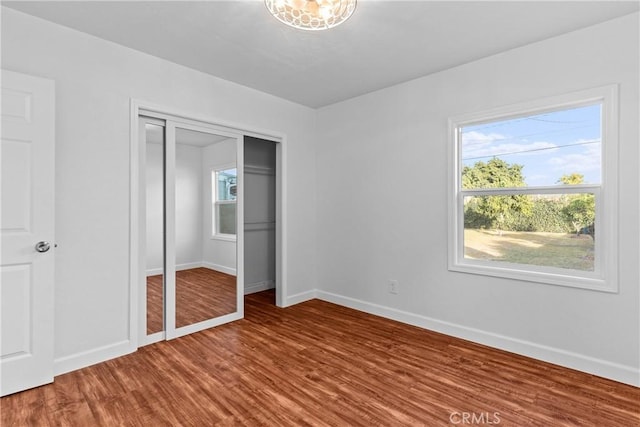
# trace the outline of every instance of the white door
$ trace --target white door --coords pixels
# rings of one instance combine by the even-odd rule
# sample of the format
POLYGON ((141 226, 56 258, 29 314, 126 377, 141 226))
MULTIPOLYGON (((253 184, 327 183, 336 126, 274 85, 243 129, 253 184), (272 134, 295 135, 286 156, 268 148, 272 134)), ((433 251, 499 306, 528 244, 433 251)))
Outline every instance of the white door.
MULTIPOLYGON (((214 129, 203 123, 197 124, 166 120, 165 199, 165 297, 165 330, 167 339, 172 339, 244 318, 244 308, 243 248, 242 244, 243 230, 238 225, 243 223, 243 146, 240 135, 220 129, 214 129), (206 150, 224 140, 233 140, 235 148, 235 163, 232 167, 237 170, 235 217, 237 236, 236 241, 232 243, 232 255, 236 276, 231 290, 226 286, 218 286, 218 279, 207 277, 199 279, 200 288, 186 280, 179 280, 178 271, 183 272, 189 268, 180 258, 190 245, 185 245, 187 234, 193 234, 193 230, 189 230, 193 224, 192 212, 198 209, 202 215, 204 204, 211 206, 211 198, 203 204, 204 193, 212 194, 212 188, 197 180, 205 175, 201 172, 194 175, 198 178, 193 179, 193 170, 199 166, 187 163, 185 149, 192 153, 198 149, 201 168, 206 150), (191 312, 195 302, 191 298, 198 299, 199 311, 196 316, 182 316, 187 312, 191 312), (196 195, 192 193, 196 188, 196 195)), ((211 224, 212 214, 208 211, 207 219, 200 218, 195 221, 211 224)), ((201 230, 198 232, 203 236, 205 241, 210 241, 212 233, 201 230)), ((210 266, 212 259, 201 261, 203 266, 210 266)), ((210 170, 207 174, 210 186, 212 177, 210 170)), ((200 251, 205 242, 199 241, 200 251)), ((220 268, 219 264, 214 270, 220 268)))
POLYGON ((0 223, 1 235, 0 272, 0 392, 2 396, 48 383, 53 382, 54 258, 54 81, 2 70, 1 149, 1 211, 0 223))
POLYGON ((211 124, 151 111, 139 111, 138 120, 138 204, 137 262, 140 304, 139 331, 141 345, 172 339, 243 318, 244 313, 243 242, 243 200, 242 196, 243 146, 240 134, 211 124), (222 163, 231 168, 237 168, 235 216, 237 239, 227 236, 220 242, 213 237, 214 198, 213 165, 222 163))

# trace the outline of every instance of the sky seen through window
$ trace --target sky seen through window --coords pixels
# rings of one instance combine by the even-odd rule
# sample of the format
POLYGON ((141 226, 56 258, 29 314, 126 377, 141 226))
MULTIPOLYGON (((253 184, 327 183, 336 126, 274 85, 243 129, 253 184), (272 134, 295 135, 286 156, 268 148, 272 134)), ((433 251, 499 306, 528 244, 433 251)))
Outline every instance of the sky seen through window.
POLYGON ((495 157, 508 163, 524 165, 522 172, 527 186, 556 186, 561 176, 576 173, 583 175, 585 184, 601 184, 601 104, 587 106, 537 114, 463 127, 461 131, 462 166, 471 166, 480 161, 485 163, 495 157))

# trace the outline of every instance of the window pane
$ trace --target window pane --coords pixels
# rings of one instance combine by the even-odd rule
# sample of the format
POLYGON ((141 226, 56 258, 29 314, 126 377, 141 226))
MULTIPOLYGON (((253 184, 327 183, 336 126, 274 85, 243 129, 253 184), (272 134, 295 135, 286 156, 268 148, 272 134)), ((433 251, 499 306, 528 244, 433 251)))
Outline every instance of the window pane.
POLYGON ((236 203, 229 203, 227 204, 222 204, 218 205, 218 214, 219 222, 218 233, 223 234, 227 234, 236 235, 236 203))
POLYGON ((237 172, 235 168, 231 169, 223 170, 217 172, 218 188, 218 201, 225 201, 236 200, 237 180, 237 172))
POLYGON ((595 196, 589 192, 577 194, 524 195, 504 196, 464 196, 464 258, 473 259, 590 271, 594 271, 595 213, 595 196))
POLYGON ((564 176, 575 176, 571 183, 601 184, 601 104, 586 106, 468 126, 460 128, 461 138, 462 183, 463 188, 484 188, 558 185, 564 176), (502 172, 501 179, 492 179, 488 175, 490 171, 502 172))

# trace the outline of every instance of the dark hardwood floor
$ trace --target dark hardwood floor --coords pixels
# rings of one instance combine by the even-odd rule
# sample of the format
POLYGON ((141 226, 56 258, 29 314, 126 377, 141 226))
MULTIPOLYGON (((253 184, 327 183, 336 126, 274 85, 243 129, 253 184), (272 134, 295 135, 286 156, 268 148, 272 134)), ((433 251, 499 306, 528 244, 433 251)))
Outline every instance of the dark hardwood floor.
POLYGON ((147 276, 147 335, 162 331, 164 330, 163 315, 163 279, 164 275, 159 275, 147 276))
POLYGON ((57 377, 52 384, 0 399, 2 426, 62 425, 77 426, 376 426, 435 426, 475 424, 511 426, 636 426, 640 424, 640 389, 377 317, 317 300, 282 309, 275 307, 273 290, 246 296, 246 319, 173 340, 143 347, 136 353, 57 377))
MULTIPOLYGON (((231 313, 236 312, 237 298, 236 277, 228 274, 205 268, 195 268, 176 272, 176 327, 184 326, 231 313)), ((163 281, 163 275, 147 276, 147 334, 163 331, 163 295, 162 291, 163 281)))

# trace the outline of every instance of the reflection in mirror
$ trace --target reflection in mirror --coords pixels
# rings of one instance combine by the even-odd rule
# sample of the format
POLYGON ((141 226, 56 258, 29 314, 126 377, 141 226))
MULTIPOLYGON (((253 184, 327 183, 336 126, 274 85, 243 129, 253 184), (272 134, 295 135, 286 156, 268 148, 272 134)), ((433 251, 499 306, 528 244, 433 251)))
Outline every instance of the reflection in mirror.
POLYGON ((236 267, 236 222, 235 218, 236 178, 235 172, 236 140, 222 136, 180 128, 176 128, 176 180, 175 184, 176 204, 175 216, 176 272, 176 328, 182 327, 236 312, 237 292, 235 271, 236 267))
POLYGON ((147 294, 147 335, 164 331, 164 244, 163 240, 164 224, 164 189, 163 185, 164 169, 164 127, 159 125, 145 123, 146 148, 145 161, 146 177, 146 259, 147 294))
POLYGON ((237 172, 236 168, 225 169, 212 171, 212 187, 215 191, 211 194, 215 201, 214 212, 212 216, 212 230, 215 230, 213 235, 224 236, 228 236, 232 238, 236 235, 236 204, 237 172))

